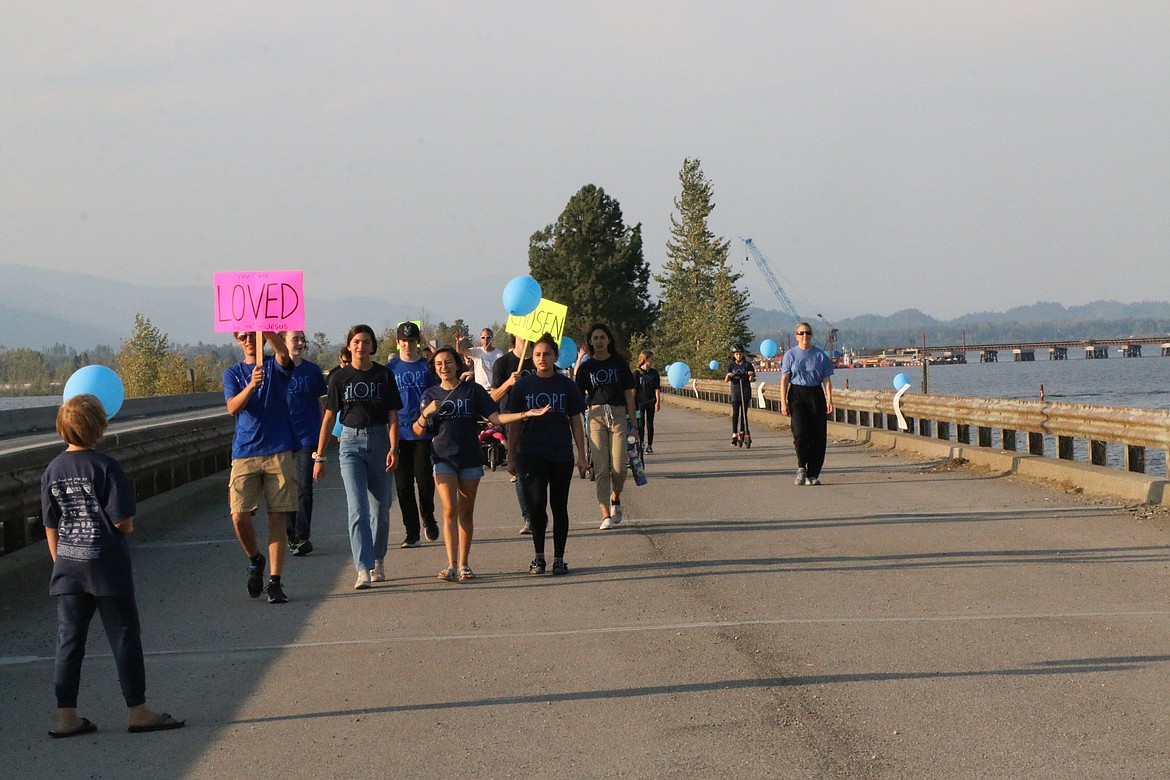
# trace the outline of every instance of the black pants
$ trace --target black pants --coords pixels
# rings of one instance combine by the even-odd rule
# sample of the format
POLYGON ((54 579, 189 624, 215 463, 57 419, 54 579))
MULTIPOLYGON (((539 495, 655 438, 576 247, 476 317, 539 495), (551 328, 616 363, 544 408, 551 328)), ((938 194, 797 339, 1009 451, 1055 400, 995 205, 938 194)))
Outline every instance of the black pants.
POLYGON ((420 536, 420 510, 423 523, 435 523, 433 467, 431 461, 431 442, 428 438, 419 440, 400 440, 399 464, 395 476, 397 497, 407 538, 411 540, 418 540, 420 536), (415 498, 416 486, 418 499, 415 498))
POLYGON ((639 434, 642 444, 647 447, 652 446, 654 435, 654 427, 655 409, 653 405, 640 407, 641 415, 638 420, 639 434))
POLYGON ((139 706, 145 702, 145 673, 138 612, 133 593, 99 598, 86 593, 57 595, 58 627, 58 642, 55 672, 55 691, 58 708, 76 708, 89 627, 95 611, 99 612, 118 671, 120 685, 127 707, 139 706))
POLYGON ((568 499, 574 467, 572 462, 558 462, 524 455, 521 460, 532 530, 532 536, 536 557, 544 557, 545 539, 549 508, 553 518, 553 536, 554 558, 563 558, 569 529, 568 499))
POLYGON ((789 385, 788 402, 791 421, 791 426, 799 467, 806 468, 806 478, 811 479, 818 478, 824 463, 827 440, 827 403, 822 385, 811 386, 789 385))
POLYGON ((733 393, 731 397, 731 405, 732 409, 731 418, 732 431, 733 435, 742 432, 746 433, 750 432, 748 425, 748 409, 750 406, 751 400, 750 396, 745 396, 741 394, 733 393))
POLYGON ((295 451, 296 469, 298 480, 298 511, 286 513, 286 533, 290 545, 309 540, 311 532, 311 523, 313 507, 313 481, 312 477, 314 463, 312 456, 316 445, 295 451))

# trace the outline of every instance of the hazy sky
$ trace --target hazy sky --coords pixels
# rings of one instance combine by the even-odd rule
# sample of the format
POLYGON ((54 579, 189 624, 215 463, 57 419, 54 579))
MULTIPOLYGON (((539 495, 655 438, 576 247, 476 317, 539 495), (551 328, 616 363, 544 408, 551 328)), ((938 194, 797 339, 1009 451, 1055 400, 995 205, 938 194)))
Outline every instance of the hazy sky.
POLYGON ((915 307, 940 318, 1049 300, 1071 305, 1098 299, 1170 301, 1170 3, 1113 1, 731 2, 265 2, 37 2, 0 5, 0 261, 158 284, 207 284, 215 270, 304 269, 308 288, 410 300, 410 291, 451 284, 451 320, 472 300, 500 294, 459 282, 483 275, 524 273, 529 235, 556 219, 572 193, 592 182, 620 201, 627 224, 643 224, 646 258, 660 269, 683 158, 698 157, 716 192, 711 229, 732 241, 732 254, 756 305, 779 308, 736 238, 753 237, 801 309, 838 317, 915 307))

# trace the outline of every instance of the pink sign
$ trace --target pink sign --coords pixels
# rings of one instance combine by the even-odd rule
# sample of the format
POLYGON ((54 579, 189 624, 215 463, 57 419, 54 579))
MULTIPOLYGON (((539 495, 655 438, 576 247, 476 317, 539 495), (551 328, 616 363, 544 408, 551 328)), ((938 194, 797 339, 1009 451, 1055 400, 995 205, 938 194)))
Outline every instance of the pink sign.
POLYGON ((227 272, 214 274, 215 332, 242 331, 246 332, 303 330, 305 325, 303 271, 267 271, 263 272, 227 272))

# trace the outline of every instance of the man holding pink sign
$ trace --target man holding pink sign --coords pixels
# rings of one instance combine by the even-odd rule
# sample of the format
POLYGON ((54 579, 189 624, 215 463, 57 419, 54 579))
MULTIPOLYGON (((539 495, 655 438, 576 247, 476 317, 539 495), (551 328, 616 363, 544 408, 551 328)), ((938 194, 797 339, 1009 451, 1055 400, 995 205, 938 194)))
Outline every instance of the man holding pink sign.
POLYGON ((266 272, 218 273, 214 275, 215 331, 233 333, 243 353, 243 360, 223 372, 223 387, 228 412, 236 418, 229 492, 230 509, 237 538, 249 559, 247 586, 249 596, 256 599, 265 591, 271 605, 288 602, 280 580, 287 544, 286 517, 298 509, 298 486, 294 453, 299 447, 288 404, 289 385, 295 365, 281 331, 304 330, 303 277, 302 272, 266 272), (262 583, 266 559, 259 550, 253 517, 263 499, 267 510, 270 578, 267 587, 262 583), (264 357, 263 341, 270 343, 275 357, 264 357))

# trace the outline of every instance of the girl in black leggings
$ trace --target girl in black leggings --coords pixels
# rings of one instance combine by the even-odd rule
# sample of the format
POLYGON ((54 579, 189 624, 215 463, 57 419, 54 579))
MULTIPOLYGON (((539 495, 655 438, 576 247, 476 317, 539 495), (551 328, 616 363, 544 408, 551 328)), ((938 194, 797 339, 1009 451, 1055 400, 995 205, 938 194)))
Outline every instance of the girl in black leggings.
POLYGON ((535 343, 532 358, 537 372, 518 379, 505 400, 509 411, 517 413, 550 407, 548 413, 511 424, 508 434, 508 470, 513 474, 523 473, 529 508, 535 556, 529 567, 530 573, 538 575, 546 573, 545 541, 549 510, 553 518, 553 576, 569 573, 564 558, 569 526, 568 497, 574 464, 573 449, 576 444, 576 467, 583 473, 586 466, 582 414, 585 409, 585 399, 573 381, 557 373, 558 345, 552 336, 546 334, 535 343))
POLYGON ((654 427, 655 413, 660 410, 661 384, 660 374, 653 366, 654 352, 643 349, 638 358, 637 368, 634 374, 636 385, 635 391, 640 439, 644 445, 646 453, 653 453, 654 427))

